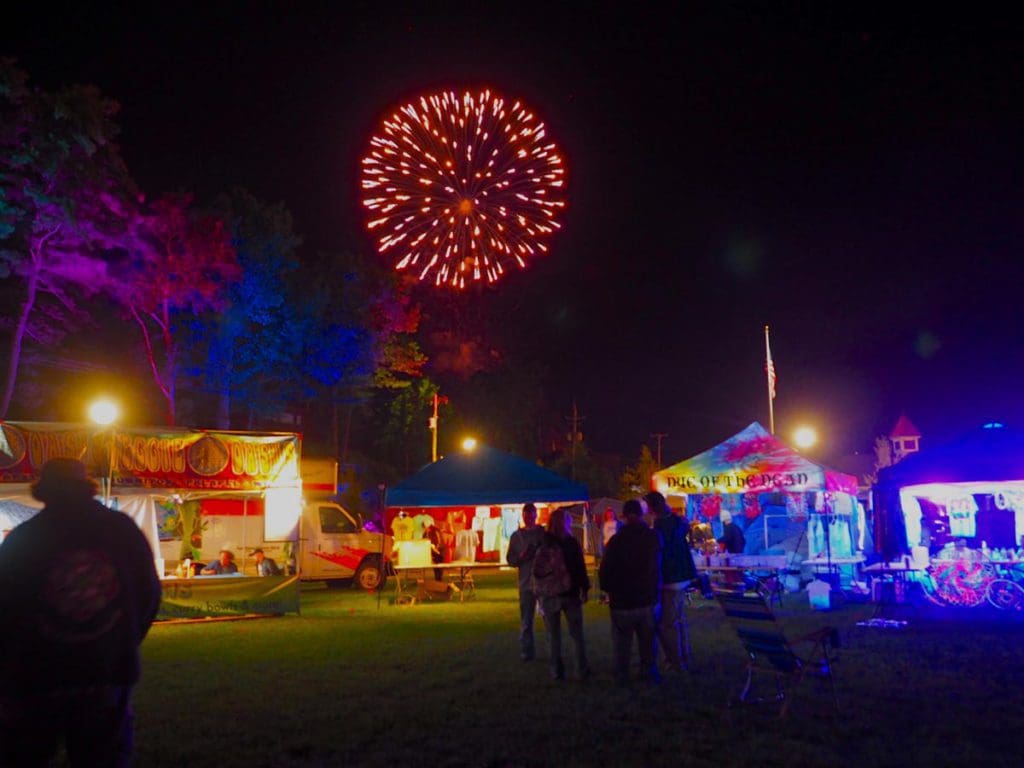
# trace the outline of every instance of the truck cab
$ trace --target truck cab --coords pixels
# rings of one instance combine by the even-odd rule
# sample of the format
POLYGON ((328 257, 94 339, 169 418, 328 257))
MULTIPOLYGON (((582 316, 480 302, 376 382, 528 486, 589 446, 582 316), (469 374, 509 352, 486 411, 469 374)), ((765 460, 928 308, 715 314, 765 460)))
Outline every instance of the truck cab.
POLYGON ((331 586, 350 583, 368 591, 382 589, 386 581, 392 546, 392 536, 365 529, 362 516, 347 509, 334 500, 338 491, 338 467, 334 459, 303 459, 301 463, 305 502, 300 529, 301 575, 303 580, 324 580, 331 586))
POLYGON ((368 591, 382 589, 387 579, 386 564, 390 562, 392 543, 391 536, 365 529, 360 515, 353 513, 336 503, 328 501, 306 501, 301 530, 302 580, 324 580, 331 584, 349 582, 368 591))

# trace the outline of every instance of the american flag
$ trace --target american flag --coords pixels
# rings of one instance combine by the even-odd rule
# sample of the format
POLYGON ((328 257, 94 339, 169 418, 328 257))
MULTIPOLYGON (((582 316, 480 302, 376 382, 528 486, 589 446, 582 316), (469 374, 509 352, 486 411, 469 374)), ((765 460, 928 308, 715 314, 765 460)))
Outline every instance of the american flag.
POLYGON ((767 376, 769 395, 771 399, 776 399, 776 372, 773 360, 771 354, 768 336, 768 330, 766 326, 766 333, 765 337, 766 345, 766 358, 765 369, 767 376))

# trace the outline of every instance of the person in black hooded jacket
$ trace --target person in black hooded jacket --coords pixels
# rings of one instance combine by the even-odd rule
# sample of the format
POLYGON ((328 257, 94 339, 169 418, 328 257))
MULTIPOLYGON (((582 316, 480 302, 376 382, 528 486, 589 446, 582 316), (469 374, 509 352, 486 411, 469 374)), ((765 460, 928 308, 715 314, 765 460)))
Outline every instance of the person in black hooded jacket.
POLYGON ((149 543, 132 519, 95 501, 96 487, 80 461, 58 458, 45 463, 31 493, 46 506, 37 515, 15 528, 0 547, 0 611, 5 627, 0 636, 0 766, 44 765, 55 752, 62 736, 71 766, 120 766, 129 764, 132 748, 131 693, 140 676, 139 647, 157 613, 161 591, 149 543))
POLYGON ((648 682, 658 683, 660 679, 655 662, 655 607, 659 601, 661 569, 662 537, 643 522, 643 509, 639 500, 630 499, 623 506, 624 524, 608 543, 599 571, 600 587, 608 593, 612 630, 615 676, 617 684, 627 684, 629 677, 629 662, 633 635, 637 637, 642 670, 648 682))

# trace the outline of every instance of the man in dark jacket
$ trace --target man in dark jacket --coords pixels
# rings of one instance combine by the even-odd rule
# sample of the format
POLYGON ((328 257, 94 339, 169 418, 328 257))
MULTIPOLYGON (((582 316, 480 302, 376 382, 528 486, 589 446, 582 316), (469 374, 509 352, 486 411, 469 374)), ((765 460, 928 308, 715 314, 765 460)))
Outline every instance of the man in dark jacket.
POLYGON ((609 541, 599 571, 601 588, 608 593, 612 632, 616 682, 623 685, 628 683, 630 654, 633 634, 637 635, 642 671, 649 682, 657 683, 661 680, 655 662, 655 607, 659 598, 662 545, 661 536, 643 523, 643 509, 638 499, 626 501, 622 509, 625 523, 609 541))
POLYGON ((71 766, 121 766, 129 764, 132 746, 131 692, 140 675, 138 648, 157 612, 161 591, 150 546, 132 519, 95 501, 96 486, 80 461, 53 458, 43 466, 39 481, 32 487, 32 496, 46 504, 41 512, 12 531, 0 548, 0 611, 5 627, 0 637, 0 767, 45 765, 63 737, 71 766))
POLYGON ((523 506, 522 513, 523 526, 510 537, 506 558, 508 564, 518 568, 518 578, 520 609, 520 654, 523 661, 530 661, 535 657, 534 626, 534 619, 537 603, 537 596, 532 589, 532 568, 534 556, 545 535, 544 529, 537 525, 537 509, 533 503, 528 503, 523 506))
POLYGON ((668 507, 664 496, 655 490, 644 496, 653 520, 653 529, 661 535, 663 544, 661 567, 661 582, 660 603, 657 617, 658 627, 657 633, 668 667, 674 671, 681 671, 684 667, 689 667, 690 653, 686 615, 686 591, 695 580, 697 576, 689 541, 688 526, 684 519, 672 513, 668 507))

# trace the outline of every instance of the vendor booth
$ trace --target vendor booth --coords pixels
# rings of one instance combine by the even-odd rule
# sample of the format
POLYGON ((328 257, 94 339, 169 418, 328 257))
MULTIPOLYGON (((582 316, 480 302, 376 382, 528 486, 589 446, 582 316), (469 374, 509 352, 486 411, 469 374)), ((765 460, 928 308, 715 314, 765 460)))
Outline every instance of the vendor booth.
POLYGON ((790 565, 807 569, 839 572, 840 567, 850 578, 852 564, 864 558, 859 555, 865 533, 865 517, 856 499, 857 478, 810 461, 754 422, 737 434, 706 451, 653 474, 651 487, 665 495, 671 508, 684 510, 698 533, 706 529, 709 551, 723 532, 723 511, 743 530, 746 555, 785 555, 790 565))
POLYGON ((901 562, 909 580, 920 584, 926 597, 936 605, 963 608, 990 607, 1016 613, 1024 611, 1024 552, 1021 548, 1024 531, 1024 433, 998 424, 988 424, 944 445, 926 449, 880 471, 874 491, 876 532, 886 568, 901 562))
POLYGON ((105 504, 133 518, 150 543, 163 585, 163 598, 158 619, 299 612, 298 578, 288 564, 294 562, 303 497, 299 469, 300 436, 289 433, 258 434, 174 429, 117 429, 55 423, 3 422, 0 426, 0 503, 5 527, 23 521, 42 505, 31 497, 30 486, 47 460, 59 457, 81 459, 100 483, 105 504), (229 550, 236 561, 238 576, 197 576, 202 564, 214 560, 221 549, 229 550), (257 578, 251 550, 258 547, 285 567, 283 576, 257 578))
POLYGON ((394 533, 396 551, 401 559, 404 542, 422 540, 425 522, 433 521, 441 533, 444 562, 504 562, 509 537, 520 527, 522 505, 530 501, 538 507, 539 519, 543 523, 554 507, 582 504, 587 500, 586 488, 523 458, 481 445, 471 452, 454 453, 423 468, 386 492, 385 526, 388 531, 394 533))

